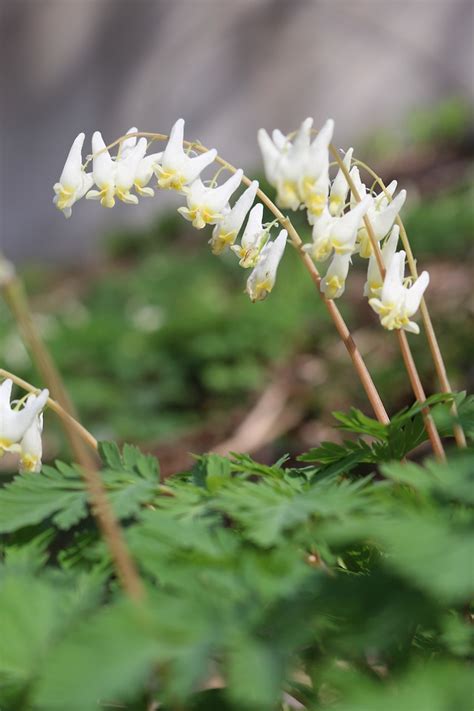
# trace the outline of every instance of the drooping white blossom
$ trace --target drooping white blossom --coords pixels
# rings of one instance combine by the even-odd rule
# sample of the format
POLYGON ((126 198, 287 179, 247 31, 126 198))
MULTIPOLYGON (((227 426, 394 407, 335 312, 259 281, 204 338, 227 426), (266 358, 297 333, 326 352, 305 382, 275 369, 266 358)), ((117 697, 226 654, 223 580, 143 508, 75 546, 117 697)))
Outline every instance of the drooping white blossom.
POLYGON ((249 187, 245 190, 228 213, 224 215, 223 219, 216 224, 213 230, 212 236, 209 241, 213 254, 218 255, 222 253, 225 249, 233 245, 254 201, 258 187, 258 181, 253 181, 249 187))
MULTIPOLYGON (((406 199, 406 190, 401 190, 399 194, 390 202, 385 199, 379 200, 375 200, 367 212, 367 218, 370 222, 374 235, 376 241, 379 242, 388 234, 396 218, 406 199)), ((359 255, 363 258, 369 258, 372 253, 372 246, 366 226, 362 224, 358 234, 359 248, 359 255)))
POLYGON ((77 201, 81 199, 92 186, 93 182, 93 178, 91 174, 84 171, 82 164, 82 149, 85 137, 85 133, 80 133, 74 141, 70 149, 59 180, 53 187, 55 194, 53 201, 57 208, 62 211, 66 218, 70 217, 72 213, 72 207, 77 201))
POLYGON ((334 130, 334 120, 328 119, 319 132, 311 145, 310 145, 304 170, 300 177, 298 186, 302 201, 305 205, 310 219, 317 219, 323 212, 328 202, 328 195, 330 183, 329 172, 329 145, 331 141, 334 130))
POLYGON ((366 196, 362 201, 358 203, 349 211, 340 217, 334 218, 331 227, 330 238, 330 242, 336 253, 341 254, 352 254, 355 250, 356 242, 358 235, 358 229, 364 215, 369 211, 373 201, 370 196, 366 196))
POLYGON ((303 249, 316 261, 324 261, 328 259, 333 249, 331 241, 331 232, 333 224, 337 218, 333 217, 327 208, 326 208, 314 225, 312 231, 312 243, 304 245, 303 249))
MULTIPOLYGON (((149 155, 145 155, 138 160, 135 170, 133 186, 139 195, 145 197, 153 197, 155 193, 154 189, 147 186, 153 176, 157 172, 157 168, 163 156, 163 151, 149 155)), ((117 155, 117 160, 123 161, 132 153, 136 146, 137 142, 137 136, 130 136, 121 142, 117 155)), ((132 127, 128 130, 126 135, 137 133, 138 131, 137 127, 132 127)))
POLYGON ((244 268, 252 268, 256 265, 268 233, 263 224, 263 216, 264 208, 261 203, 257 203, 251 210, 242 236, 240 244, 232 245, 231 249, 235 252, 239 259, 239 265, 244 268))
POLYGON ((335 253, 325 275, 321 281, 320 289, 327 299, 334 299, 338 298, 344 293, 346 280, 351 262, 351 253, 345 253, 341 254, 335 253))
POLYGON ((158 180, 158 186, 161 188, 182 191, 185 186, 189 185, 195 181, 203 170, 214 161, 217 155, 217 151, 213 149, 194 157, 190 156, 184 149, 183 143, 184 135, 184 119, 178 119, 173 126, 170 132, 170 136, 162 156, 161 164, 156 167, 156 172, 158 180))
POLYGON ((223 219, 230 210, 229 202, 230 198, 240 185, 243 173, 243 170, 238 170, 225 182, 217 187, 206 186, 199 178, 193 182, 190 186, 183 189, 186 195, 187 203, 187 207, 182 207, 178 208, 178 212, 186 219, 192 222, 193 226, 198 229, 202 229, 208 224, 214 225, 223 220, 223 219))
POLYGON ((86 199, 99 200, 103 207, 112 208, 115 204, 115 197, 128 204, 138 204, 138 197, 131 192, 134 184, 139 165, 145 155, 147 147, 146 139, 142 138, 132 146, 133 138, 129 139, 130 143, 114 161, 107 148, 100 132, 95 131, 92 138, 93 164, 92 176, 98 190, 92 189, 86 194, 86 199))
POLYGON ((417 312, 424 293, 429 283, 429 275, 427 271, 423 272, 410 287, 405 284, 404 278, 405 262, 405 252, 401 251, 394 254, 387 270, 379 298, 370 298, 369 303, 373 310, 379 314, 381 325, 388 330, 402 329, 415 334, 419 334, 419 326, 409 319, 417 312))
POLYGON ((287 230, 281 230, 277 238, 273 241, 268 241, 263 248, 258 261, 247 281, 246 290, 250 298, 253 302, 262 300, 270 293, 274 286, 278 267, 286 246, 287 234, 287 230))
MULTIPOLYGON (((343 170, 340 167, 332 183, 329 198, 329 210, 332 216, 340 216, 344 209, 349 190, 349 185, 347 179, 343 170)), ((343 160, 344 167, 350 172, 353 152, 353 148, 349 148, 346 153, 343 160)))
POLYGON ((42 462, 42 441, 43 419, 43 414, 40 413, 35 416, 31 425, 29 426, 20 442, 20 472, 31 472, 36 473, 41 470, 42 462))
MULTIPOLYGON (((383 281, 375 254, 372 254, 369 259, 367 275, 367 280, 364 287, 364 296, 371 298, 375 298, 379 296, 383 285, 383 281)), ((389 236, 386 240, 382 248, 381 253, 384 266, 387 271, 396 252, 399 238, 399 229, 398 225, 394 225, 389 236)))
POLYGON ((6 379, 0 386, 0 453, 7 451, 11 451, 22 452, 22 447, 21 443, 30 428, 45 406, 48 399, 49 393, 47 389, 43 390, 37 395, 30 396, 22 407, 12 407, 11 402, 11 395, 13 384, 12 379, 6 379))

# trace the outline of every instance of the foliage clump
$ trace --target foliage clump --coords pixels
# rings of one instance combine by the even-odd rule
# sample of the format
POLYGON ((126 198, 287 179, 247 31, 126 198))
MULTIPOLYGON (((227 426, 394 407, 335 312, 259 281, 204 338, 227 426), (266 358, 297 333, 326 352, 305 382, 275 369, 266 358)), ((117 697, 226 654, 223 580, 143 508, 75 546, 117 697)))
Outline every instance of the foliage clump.
MULTIPOLYGON (((101 443, 102 480, 146 585, 146 598, 138 605, 122 597, 110 559, 91 516, 81 475, 76 467, 58 462, 38 476, 19 474, 0 491, 0 531, 4 534, 0 575, 0 605, 2 612, 2 639, 0 649, 0 705, 2 709, 87 711, 94 708, 227 709, 234 711, 260 711, 295 708, 296 700, 306 709, 344 711, 415 710, 422 711, 469 710, 474 689, 469 665, 473 643, 470 602, 473 590, 474 513, 472 449, 450 453, 447 462, 405 462, 402 458, 425 439, 418 406, 395 417, 391 425, 384 426, 354 410, 337 418, 343 429, 354 434, 343 445, 324 444, 301 457, 299 465, 283 459, 272 466, 259 464, 246 455, 197 457, 193 469, 161 482, 157 460, 132 446, 101 443)), ((459 415, 467 432, 472 431, 472 401, 458 398, 459 415)), ((446 407, 438 404, 440 428, 449 418, 446 407)))

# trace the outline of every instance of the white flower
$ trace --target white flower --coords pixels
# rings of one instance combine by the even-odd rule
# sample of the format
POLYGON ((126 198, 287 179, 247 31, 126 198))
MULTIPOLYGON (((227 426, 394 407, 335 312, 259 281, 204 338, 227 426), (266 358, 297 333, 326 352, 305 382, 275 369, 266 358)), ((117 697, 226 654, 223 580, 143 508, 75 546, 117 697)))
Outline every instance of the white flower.
MULTIPOLYGON (((135 171, 133 186, 138 194, 145 197, 153 197, 155 193, 153 188, 147 186, 153 176, 157 172, 157 168, 163 156, 163 152, 159 152, 142 157, 138 162, 135 171)), ((137 142, 137 136, 132 136, 122 141, 118 149, 117 159, 122 161, 130 155, 135 147, 137 142)), ((136 127, 132 127, 127 131, 127 135, 139 132, 136 127)))
POLYGON ((419 333, 419 326, 409 318, 417 312, 424 293, 429 283, 429 274, 425 270, 410 287, 404 285, 405 251, 400 251, 394 255, 386 272, 385 279, 381 291, 380 298, 371 298, 368 303, 379 316, 382 326, 388 330, 401 329, 417 334, 419 333))
POLYGON ((321 281, 320 289, 327 299, 334 299, 339 297, 343 294, 351 260, 351 253, 341 254, 335 253, 332 259, 325 276, 321 281))
POLYGON ((184 129, 184 119, 178 119, 173 126, 171 130, 168 142, 163 153, 161 165, 156 166, 158 182, 160 188, 182 191, 185 185, 189 185, 195 181, 203 170, 214 161, 217 155, 217 151, 213 149, 195 157, 191 157, 185 152, 183 147, 184 129))
POLYGON ((20 473, 31 472, 37 473, 41 470, 42 462, 42 442, 43 416, 41 412, 34 418, 32 423, 26 431, 20 443, 20 473))
POLYGON ((263 215, 264 209, 263 204, 257 203, 250 212, 246 226, 242 236, 240 245, 233 245, 231 248, 239 258, 239 264, 244 268, 251 268, 255 267, 265 242, 267 231, 263 225, 263 215))
MULTIPOLYGON (((375 238, 379 243, 389 232, 398 214, 406 199, 406 190, 401 190, 399 194, 389 203, 384 196, 376 198, 367 213, 367 217, 371 224, 375 238)), ((372 253, 372 245, 365 225, 362 225, 358 233, 359 249, 360 256, 364 258, 369 258, 372 253)))
POLYGON ((336 218, 332 216, 326 207, 319 218, 315 223, 313 227, 312 234, 313 239, 312 243, 304 245, 303 250, 310 254, 315 261, 325 261, 330 255, 333 249, 330 239, 332 226, 336 218))
POLYGON ((224 183, 216 188, 205 186, 200 179, 195 180, 190 187, 184 189, 187 199, 187 207, 178 208, 178 212, 186 219, 192 222, 193 226, 198 229, 202 229, 208 224, 216 224, 222 220, 230 209, 229 200, 231 196, 239 186, 242 178, 243 170, 238 170, 224 183))
POLYGON ((298 187, 301 198, 308 210, 308 215, 316 218, 320 216, 327 205, 330 181, 329 176, 329 147, 334 131, 334 120, 328 119, 319 132, 308 150, 306 162, 302 173, 299 178, 298 187))
POLYGON ((288 140, 279 130, 274 130, 271 139, 264 129, 260 129, 258 133, 258 140, 264 163, 265 172, 267 179, 277 190, 277 203, 282 207, 297 210, 302 202, 298 186, 301 177, 305 172, 310 144, 311 130, 313 123, 313 118, 307 118, 302 123, 295 135, 293 141, 288 140))
MULTIPOLYGON (((329 210, 332 216, 337 216, 341 215, 344 209, 349 189, 349 185, 343 170, 340 167, 332 183, 329 199, 329 210)), ((344 167, 350 172, 351 163, 353 152, 353 148, 349 148, 346 153, 343 160, 344 167)))
POLYGON ((249 187, 244 191, 230 211, 224 216, 222 220, 215 225, 210 241, 212 252, 217 255, 221 253, 228 247, 233 245, 255 198, 258 187, 258 181, 253 181, 249 187))
POLYGON ((273 241, 267 243, 262 250, 257 264, 251 273, 247 281, 246 290, 253 302, 264 299, 270 293, 274 286, 279 263, 283 255, 286 246, 287 234, 287 230, 281 230, 277 238, 273 241))
POLYGON ((353 207, 351 210, 340 217, 334 219, 331 227, 330 238, 331 245, 337 254, 352 254, 355 249, 359 226, 362 218, 369 210, 373 202, 371 196, 366 196, 363 200, 353 207))
MULTIPOLYGON (((369 260, 367 276, 367 280, 364 287, 364 296, 371 298, 379 297, 383 282, 375 254, 372 254, 369 260)), ((399 236, 399 229, 398 225, 394 225, 389 236, 385 242, 381 251, 383 263, 386 271, 388 269, 396 252, 399 236)))
POLYGON ((360 172, 357 166, 353 166, 350 172, 350 177, 354 185, 355 191, 351 191, 350 205, 351 209, 356 206, 358 202, 364 199, 367 194, 367 189, 365 185, 362 181, 360 176, 360 172))
POLYGON ((115 196, 127 204, 138 204, 138 197, 131 193, 140 162, 144 158, 147 147, 146 138, 142 138, 132 146, 133 138, 128 140, 125 151, 121 150, 115 162, 106 147, 100 132, 96 131, 92 138, 93 162, 93 179, 99 190, 91 190, 87 193, 86 198, 100 200, 101 205, 111 209, 115 204, 115 196))
POLYGON ((71 216, 73 204, 83 197, 87 191, 91 188, 93 181, 92 175, 84 172, 82 165, 82 149, 85 137, 85 133, 80 133, 73 142, 59 180, 53 187, 55 194, 53 201, 57 208, 63 212, 67 219, 71 216))
POLYGON ((10 402, 13 383, 11 379, 6 379, 0 386, 0 453, 7 451, 20 451, 21 447, 20 443, 38 415, 43 409, 48 399, 49 393, 46 389, 42 391, 37 395, 29 397, 22 408, 12 408, 10 402))

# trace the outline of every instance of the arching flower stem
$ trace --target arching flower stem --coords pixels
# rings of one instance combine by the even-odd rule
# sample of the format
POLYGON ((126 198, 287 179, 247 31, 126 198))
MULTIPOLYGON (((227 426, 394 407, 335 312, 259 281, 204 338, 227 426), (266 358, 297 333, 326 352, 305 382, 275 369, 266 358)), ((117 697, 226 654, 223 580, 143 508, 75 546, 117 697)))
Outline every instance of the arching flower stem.
MULTIPOLYGON (((449 394, 452 390, 448 377, 446 368, 425 299, 421 299, 420 310, 427 339, 442 392, 449 394)), ((400 237, 407 257, 407 261, 411 274, 415 280, 418 276, 416 261, 412 251, 410 242, 403 222, 398 214, 395 221, 400 229, 400 237)), ((370 166, 357 159, 352 162, 361 167, 374 178, 374 183, 378 184, 388 198, 391 198, 383 181, 370 166)), ((458 422, 453 425, 453 432, 458 447, 463 448, 467 447, 464 431, 462 427, 458 422)), ((457 416, 457 408, 455 403, 453 402, 451 409, 455 419, 457 416)))
MULTIPOLYGON (((426 400, 426 395, 412 355, 405 331, 399 328, 397 335, 401 352, 410 382, 413 391, 416 399, 421 403, 426 400)), ((428 407, 424 407, 422 411, 425 428, 433 448, 434 453, 439 460, 445 460, 446 457, 443 445, 436 426, 428 407)), ((385 270, 381 250, 374 233, 373 227, 369 218, 365 215, 363 218, 364 223, 381 276, 384 278, 385 274, 385 270)), ((330 143, 329 148, 340 169, 343 171, 352 194, 357 202, 360 202, 360 196, 348 170, 334 145, 330 143)))
MULTIPOLYGON (((289 218, 282 213, 274 203, 262 190, 258 189, 256 194, 260 200, 276 218, 283 228, 287 230, 291 243, 298 253, 327 309, 348 352, 377 419, 383 424, 388 424, 390 420, 370 374, 350 332, 338 308, 333 301, 326 299, 320 290, 321 277, 311 257, 302 250, 303 243, 298 233, 289 218)), ((163 134, 144 132, 138 132, 134 134, 127 134, 128 138, 132 136, 145 137, 151 140, 168 141, 168 136, 163 134)), ((232 165, 218 155, 214 160, 230 173, 237 173, 237 168, 232 165)), ((202 153, 209 150, 200 143, 184 141, 185 145, 190 149, 202 153)), ((103 150, 109 150, 122 142, 126 136, 121 136, 103 150)), ((242 183, 249 187, 252 183, 251 179, 243 174, 242 183)))

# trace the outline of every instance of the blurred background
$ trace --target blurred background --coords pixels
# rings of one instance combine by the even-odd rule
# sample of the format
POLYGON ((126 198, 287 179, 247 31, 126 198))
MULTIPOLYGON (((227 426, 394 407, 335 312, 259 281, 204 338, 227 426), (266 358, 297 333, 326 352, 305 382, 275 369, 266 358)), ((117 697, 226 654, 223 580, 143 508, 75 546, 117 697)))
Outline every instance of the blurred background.
MULTIPOLYGON (((78 132, 100 129, 109 142, 133 125, 148 131, 166 132, 179 115, 187 119, 187 136, 212 146, 251 175, 262 177, 255 132, 261 126, 291 131, 309 114, 318 126, 330 115, 336 120, 336 143, 344 148, 354 144, 357 156, 370 163, 387 181, 395 177, 410 193, 403 215, 419 262, 433 277, 428 297, 455 389, 472 388, 472 243, 473 231, 472 130, 474 4, 469 0, 64 0, 4 0, 0 6, 1 126, 1 200, 0 245, 3 252, 22 267, 39 328, 53 351, 85 423, 97 437, 131 441, 159 454, 166 472, 188 465, 190 451, 239 449, 270 460, 287 451, 294 454, 331 436, 331 410, 357 405, 370 413, 347 357, 305 273, 291 252, 286 256, 276 288, 267 302, 251 306, 243 294, 244 276, 232 259, 211 257, 205 233, 195 231, 174 212, 180 200, 162 193, 136 207, 120 205, 109 211, 85 200, 76 206, 69 222, 52 205, 52 184, 58 179, 69 145, 78 132)), ((361 295, 365 275, 361 264, 352 271, 342 308, 391 411, 412 401, 393 337, 381 331, 361 295)), ((39 382, 7 311, 0 306, 0 360, 6 368, 39 382)), ((437 390, 424 337, 411 338, 429 393, 437 390)), ((47 453, 56 457, 62 446, 60 434, 48 428, 47 453)))

